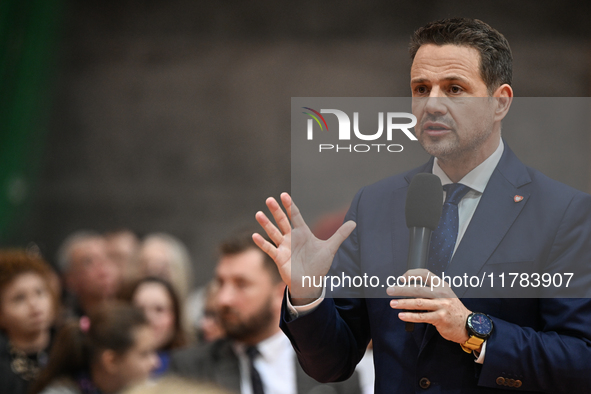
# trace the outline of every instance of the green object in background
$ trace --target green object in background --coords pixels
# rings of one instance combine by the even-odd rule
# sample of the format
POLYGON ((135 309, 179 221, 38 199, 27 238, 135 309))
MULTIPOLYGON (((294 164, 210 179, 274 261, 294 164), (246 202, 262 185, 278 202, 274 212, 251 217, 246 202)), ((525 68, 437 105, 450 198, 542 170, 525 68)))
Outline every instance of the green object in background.
POLYGON ((26 214, 35 180, 46 131, 50 102, 49 87, 54 68, 55 47, 59 17, 62 9, 60 0, 0 0, 0 242, 5 244, 18 225, 19 218, 26 214))

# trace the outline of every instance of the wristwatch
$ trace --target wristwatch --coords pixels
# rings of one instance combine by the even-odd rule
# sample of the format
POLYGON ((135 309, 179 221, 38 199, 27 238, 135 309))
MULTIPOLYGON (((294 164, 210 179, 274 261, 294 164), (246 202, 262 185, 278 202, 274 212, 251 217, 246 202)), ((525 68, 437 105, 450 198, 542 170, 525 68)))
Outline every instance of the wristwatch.
POLYGON ((470 337, 467 341, 460 345, 465 352, 470 353, 480 350, 482 345, 491 335, 493 328, 493 323, 491 318, 484 313, 474 312, 469 315, 466 322, 466 327, 470 337))

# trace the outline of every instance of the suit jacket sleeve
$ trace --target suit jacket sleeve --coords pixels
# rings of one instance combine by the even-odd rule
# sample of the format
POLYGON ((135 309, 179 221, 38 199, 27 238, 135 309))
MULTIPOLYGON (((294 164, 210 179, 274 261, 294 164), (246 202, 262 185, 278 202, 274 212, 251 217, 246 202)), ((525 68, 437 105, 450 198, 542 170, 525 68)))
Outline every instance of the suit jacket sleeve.
MULTIPOLYGON (((314 310, 306 315, 292 320, 286 306, 286 300, 283 301, 281 327, 290 340, 297 354, 298 359, 305 372, 320 382, 332 382, 345 380, 352 375, 357 364, 363 356, 370 339, 369 327, 365 299, 361 298, 327 298, 314 310)), ((358 272, 358 256, 357 229, 344 241, 337 253, 333 262, 333 266, 338 265, 342 271, 344 267, 351 272, 358 272)), ((362 188, 357 194, 344 221, 356 220, 356 208, 363 190, 362 188)))

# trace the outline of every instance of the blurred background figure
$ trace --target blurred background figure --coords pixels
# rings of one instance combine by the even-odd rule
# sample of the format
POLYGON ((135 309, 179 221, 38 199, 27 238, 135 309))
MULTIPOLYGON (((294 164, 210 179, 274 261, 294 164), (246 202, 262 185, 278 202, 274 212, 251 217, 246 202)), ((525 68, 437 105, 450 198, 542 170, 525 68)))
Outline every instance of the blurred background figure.
POLYGON ((230 394, 229 392, 216 385, 209 383, 205 383, 193 381, 176 377, 164 377, 157 382, 148 384, 135 386, 135 387, 125 391, 121 394, 230 394))
POLYGON ((139 384, 147 380, 151 371, 158 367, 158 358, 155 352, 154 334, 143 312, 139 309, 126 304, 106 303, 94 309, 90 316, 70 321, 59 331, 51 351, 47 368, 43 370, 30 393, 59 394, 79 394, 96 393, 109 394, 116 393, 134 384, 139 384))
POLYGON ((130 284, 139 277, 139 268, 137 262, 137 254, 139 250, 140 242, 136 234, 130 230, 126 229, 111 231, 106 233, 105 237, 108 255, 118 268, 120 273, 120 285, 122 286, 130 284))
POLYGON ((79 317, 90 313, 92 309, 113 298, 116 294, 120 280, 120 274, 117 267, 107 254, 107 245, 104 237, 97 233, 86 231, 79 231, 68 236, 59 249, 57 259, 58 267, 62 275, 67 293, 67 299, 68 315, 79 317))
POLYGON ((48 264, 38 256, 21 250, 5 250, 0 252, 0 383, 2 393, 21 394, 27 393, 31 383, 37 378, 39 372, 47 363, 47 352, 50 346, 52 337, 51 328, 55 318, 58 305, 58 296, 52 289, 51 284, 52 270, 48 264))
POLYGON ((154 344, 159 356, 160 366, 153 371, 152 375, 156 377, 161 375, 168 369, 170 357, 170 351, 184 347, 189 343, 188 336, 181 324, 183 312, 180 301, 174 289, 171 284, 163 279, 154 277, 147 277, 133 284, 123 297, 126 301, 130 301, 135 306, 142 309, 149 323, 153 330, 155 340, 154 344))
POLYGON ((219 314, 217 306, 217 300, 216 298, 219 287, 214 279, 206 286, 205 295, 205 301, 203 313, 199 323, 198 337, 201 342, 213 342, 226 336, 225 331, 222 326, 219 318, 219 314))
POLYGON ((192 283, 192 268, 190 256, 187 247, 179 240, 171 235, 163 233, 154 233, 146 236, 141 244, 138 256, 140 269, 143 276, 149 276, 158 277, 166 280, 172 284, 181 300, 186 300, 192 283))
POLYGON ((181 324, 189 336, 194 337, 196 323, 201 316, 199 312, 203 311, 204 295, 204 289, 198 289, 191 292, 193 277, 192 261, 187 246, 177 238, 167 233, 153 233, 146 236, 142 242, 138 254, 138 264, 140 269, 141 277, 156 277, 164 279, 172 285, 178 296, 184 313, 181 324))
POLYGON ((306 374, 300 366, 289 340, 280 330, 279 325, 281 305, 285 288, 274 262, 255 245, 251 237, 252 231, 238 232, 219 246, 219 257, 216 273, 217 288, 214 293, 221 323, 227 337, 204 345, 175 352, 172 356, 170 370, 184 377, 211 381, 235 392, 256 393, 297 393, 322 392, 326 390, 335 393, 361 393, 357 374, 347 381, 325 386, 317 382, 306 374))

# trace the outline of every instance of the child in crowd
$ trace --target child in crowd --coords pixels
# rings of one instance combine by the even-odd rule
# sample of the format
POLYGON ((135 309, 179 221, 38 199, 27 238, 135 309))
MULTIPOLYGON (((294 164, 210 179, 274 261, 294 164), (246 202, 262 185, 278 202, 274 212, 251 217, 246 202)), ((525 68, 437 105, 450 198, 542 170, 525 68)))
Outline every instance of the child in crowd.
POLYGON ((146 381, 152 370, 158 367, 158 358, 155 352, 154 333, 142 311, 132 306, 116 303, 108 303, 96 309, 89 317, 84 316, 78 320, 72 321, 64 325, 57 336, 51 352, 47 368, 42 373, 30 393, 57 394, 111 394, 116 393, 131 385, 146 381))

